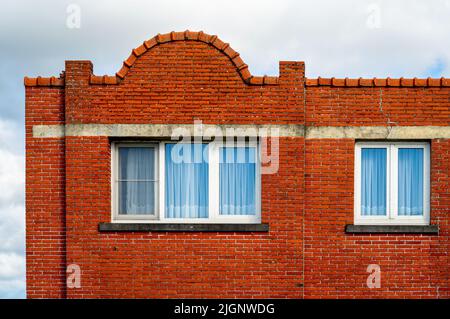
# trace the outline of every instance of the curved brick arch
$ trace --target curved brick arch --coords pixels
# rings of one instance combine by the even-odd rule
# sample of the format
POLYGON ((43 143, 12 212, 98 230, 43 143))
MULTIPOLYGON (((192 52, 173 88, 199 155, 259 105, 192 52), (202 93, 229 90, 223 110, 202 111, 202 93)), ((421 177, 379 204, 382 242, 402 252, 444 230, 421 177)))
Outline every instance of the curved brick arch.
MULTIPOLYGON (((215 35, 211 35, 207 34, 202 31, 198 32, 187 30, 183 32, 172 32, 163 34, 159 34, 148 40, 143 42, 140 46, 132 50, 130 56, 124 61, 121 69, 116 74, 117 79, 124 79, 135 62, 145 53, 161 44, 178 41, 193 41, 202 42, 212 46, 229 58, 236 70, 236 71, 246 84, 255 84, 259 85, 264 84, 278 84, 278 77, 264 76, 255 77, 250 74, 247 63, 246 65, 238 53, 227 43, 222 41, 215 35)), ((105 83, 106 78, 93 76, 91 79, 91 84, 96 84, 105 83)))
POLYGON ((264 84, 269 85, 274 85, 278 84, 278 77, 268 76, 252 76, 249 70, 248 65, 244 63, 238 52, 231 48, 229 44, 221 40, 215 35, 210 35, 201 31, 197 32, 187 30, 183 32, 172 32, 164 34, 159 34, 148 40, 143 42, 143 44, 133 50, 128 58, 124 61, 121 69, 117 72, 115 76, 98 76, 92 75, 90 81, 91 84, 116 84, 125 78, 132 67, 141 56, 159 45, 166 43, 178 41, 193 41, 202 42, 212 46, 229 58, 236 71, 245 83, 252 85, 260 85, 264 84))

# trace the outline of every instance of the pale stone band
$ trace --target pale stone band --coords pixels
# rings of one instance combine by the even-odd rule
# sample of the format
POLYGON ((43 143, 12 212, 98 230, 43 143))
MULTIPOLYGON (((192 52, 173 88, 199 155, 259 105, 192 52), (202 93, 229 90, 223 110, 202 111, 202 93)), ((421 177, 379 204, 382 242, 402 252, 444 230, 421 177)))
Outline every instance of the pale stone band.
POLYGON ((98 136, 121 137, 147 137, 152 138, 178 136, 201 136, 205 137, 216 136, 244 136, 303 137, 311 139, 343 138, 358 139, 427 139, 450 138, 450 126, 347 126, 343 127, 321 126, 316 127, 291 124, 281 125, 244 125, 232 124, 218 125, 204 124, 200 126, 192 124, 69 124, 65 125, 33 125, 33 138, 60 138, 66 136, 98 136))

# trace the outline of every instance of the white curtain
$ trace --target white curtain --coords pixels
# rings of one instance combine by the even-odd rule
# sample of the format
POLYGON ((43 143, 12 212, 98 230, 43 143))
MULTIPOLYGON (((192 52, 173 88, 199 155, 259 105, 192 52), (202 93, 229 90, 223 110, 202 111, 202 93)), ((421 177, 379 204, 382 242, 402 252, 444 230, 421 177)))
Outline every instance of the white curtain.
POLYGON ((361 153, 361 215, 371 216, 386 215, 386 183, 387 152, 387 148, 362 148, 361 153))
POLYGON ((166 144, 165 153, 165 177, 165 191, 166 203, 165 214, 166 218, 207 218, 209 202, 208 197, 208 186, 209 176, 207 158, 208 148, 208 144, 173 144, 166 144))
POLYGON ((398 215, 411 216, 423 214, 423 148, 400 148, 398 151, 398 215))
POLYGON ((220 181, 220 214, 225 215, 255 215, 256 211, 255 202, 256 204, 256 149, 253 147, 223 147, 220 151, 220 165, 219 169, 220 181))

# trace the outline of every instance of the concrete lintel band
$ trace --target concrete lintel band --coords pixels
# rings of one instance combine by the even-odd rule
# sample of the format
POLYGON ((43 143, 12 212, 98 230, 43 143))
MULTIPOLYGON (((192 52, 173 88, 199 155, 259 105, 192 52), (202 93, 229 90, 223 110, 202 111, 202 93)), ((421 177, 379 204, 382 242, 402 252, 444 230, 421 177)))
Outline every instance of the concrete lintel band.
POLYGON ((304 136, 304 125, 216 125, 206 124, 201 125, 187 124, 68 124, 66 125, 37 125, 33 126, 33 137, 39 138, 50 137, 79 136, 99 136, 122 137, 145 137, 200 136, 208 137, 209 136, 241 136, 245 137, 250 136, 304 136))
POLYGON ((98 136, 121 137, 160 137, 183 136, 202 136, 206 137, 213 136, 268 136, 291 137, 302 137, 314 139, 339 138, 362 139, 425 139, 450 138, 450 126, 394 126, 390 127, 382 126, 350 126, 336 127, 330 126, 306 127, 302 125, 289 124, 283 125, 238 125, 234 124, 217 125, 205 124, 201 126, 190 124, 69 124, 65 125, 33 125, 33 138, 60 138, 66 136, 98 136))
POLYGON ((306 127, 306 131, 305 134, 306 138, 340 138, 363 139, 425 139, 450 138, 450 126, 392 126, 388 127, 384 126, 352 126, 338 127, 324 126, 322 127, 306 127))

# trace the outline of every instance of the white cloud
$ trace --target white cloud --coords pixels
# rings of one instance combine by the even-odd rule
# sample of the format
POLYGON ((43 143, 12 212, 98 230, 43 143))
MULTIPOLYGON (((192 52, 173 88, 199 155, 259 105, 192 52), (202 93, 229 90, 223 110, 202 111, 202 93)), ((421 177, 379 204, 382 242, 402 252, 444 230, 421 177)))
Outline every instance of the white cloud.
POLYGON ((21 299, 25 298, 25 292, 26 286, 24 278, 23 279, 24 275, 19 279, 12 279, 4 280, 0 279, 0 298, 5 299, 21 299))
POLYGON ((18 122, 10 119, 2 119, 0 115, 0 150, 8 151, 14 154, 23 154, 23 148, 24 142, 22 139, 23 135, 23 126, 19 126, 18 122), (18 145, 18 140, 22 140, 19 143, 18 145))
MULTIPOLYGON (((15 252, 24 255, 24 243, 25 237, 24 233, 25 223, 25 212, 23 201, 16 203, 6 203, 4 202, 0 203, 0 253, 5 252, 15 252)), ((15 202, 14 198, 11 202, 15 202)))
POLYGON ((0 203, 7 204, 14 204, 11 200, 18 201, 18 200, 22 201, 23 190, 24 184, 24 160, 23 155, 17 155, 4 149, 0 149, 0 185, 7 185, 0 193, 0 203))
POLYGON ((5 5, 2 10, 5 14, 0 24, 9 28, 9 32, 0 33, 0 38, 10 43, 4 50, 26 60, 26 73, 32 75, 53 75, 62 70, 64 59, 92 59, 98 74, 112 74, 118 70, 131 49, 141 44, 146 39, 160 32, 176 31, 188 29, 201 30, 218 35, 240 52, 255 74, 269 73, 277 74, 279 60, 302 60, 306 62, 307 75, 311 77, 322 76, 424 76, 429 68, 439 59, 445 62, 444 74, 449 74, 450 58, 450 8, 446 0, 425 1, 415 0, 388 1, 384 0, 320 0, 316 1, 280 0, 217 1, 205 0, 184 1, 180 0, 156 1, 133 0, 125 4, 121 1, 61 1, 47 5, 42 0, 41 9, 28 5, 26 0, 18 0, 5 5), (66 28, 67 5, 77 3, 81 9, 81 29, 66 28), (380 27, 375 29, 368 27, 372 5, 379 6, 380 27), (23 20, 17 21, 18 15, 23 20))
POLYGON ((25 259, 24 255, 25 246, 24 241, 25 237, 24 233, 25 227, 24 190, 24 158, 21 148, 17 149, 14 146, 16 138, 16 125, 10 121, 5 121, 0 119, 0 183, 2 191, 0 193, 0 298, 13 298, 24 297, 24 291, 25 283, 24 279, 25 269, 25 259))
POLYGON ((6 254, 2 253, 0 256, 0 280, 8 279, 12 277, 13 278, 18 278, 24 274, 24 261, 23 257, 13 253, 6 254))

